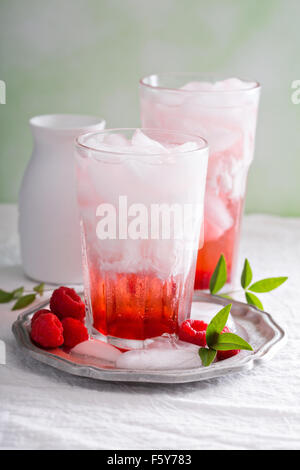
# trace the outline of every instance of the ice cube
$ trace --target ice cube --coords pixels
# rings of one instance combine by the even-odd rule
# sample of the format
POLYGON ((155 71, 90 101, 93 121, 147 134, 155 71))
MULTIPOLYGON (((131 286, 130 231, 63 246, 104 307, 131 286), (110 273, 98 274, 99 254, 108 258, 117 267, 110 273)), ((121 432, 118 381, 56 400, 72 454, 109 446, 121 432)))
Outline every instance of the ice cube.
POLYGON ((121 355, 117 360, 116 367, 121 369, 156 370, 165 370, 188 369, 202 367, 201 360, 198 353, 199 347, 191 344, 179 341, 177 344, 169 341, 162 345, 161 338, 157 342, 153 342, 148 348, 140 350, 131 350, 121 355))
POLYGON ((124 147, 128 147, 130 146, 130 142, 129 141, 123 134, 117 133, 108 133, 110 134, 105 134, 105 137, 104 142, 110 146, 117 147, 117 148, 124 147))
MULTIPOLYGON (((120 153, 124 152, 126 153, 130 152, 132 146, 130 141, 126 137, 126 136, 120 133, 99 133, 97 134, 92 134, 87 137, 84 142, 89 147, 100 151, 111 152, 116 152, 120 153)), ((96 154, 93 157, 98 158, 96 154)))
POLYGON ((137 128, 132 137, 131 144, 132 142, 132 147, 136 147, 138 152, 140 149, 141 151, 153 154, 162 153, 167 153, 167 148, 159 142, 149 137, 139 129, 138 130, 137 128))
POLYGON ((207 139, 210 144, 210 150, 211 154, 227 151, 231 149, 239 142, 241 135, 238 129, 235 130, 226 128, 227 127, 221 127, 216 121, 215 126, 210 127, 207 131, 207 139))
POLYGON ((118 349, 111 345, 102 341, 94 339, 89 339, 89 340, 82 342, 77 345, 71 350, 71 354, 75 354, 76 355, 92 357, 102 359, 111 362, 115 362, 122 353, 118 349))
POLYGON ((205 242, 215 240, 221 237, 225 231, 232 227, 234 220, 230 212, 227 207, 225 201, 221 197, 216 195, 214 191, 208 188, 207 189, 205 199, 205 208, 204 215, 205 227, 205 231, 204 238, 205 242))
POLYGON ((214 85, 214 84, 210 82, 206 82, 194 81, 192 82, 190 82, 181 87, 182 90, 191 91, 209 91, 213 89, 214 85))
POLYGON ((196 81, 190 82, 181 87, 182 90, 193 91, 234 91, 245 90, 250 89, 255 87, 255 82, 243 81, 237 78, 230 78, 220 81, 213 82, 201 81, 196 81))
MULTIPOLYGON (((210 82, 193 81, 188 83, 180 88, 183 90, 194 92, 193 100, 195 105, 207 107, 216 107, 219 111, 224 107, 240 106, 248 104, 256 104, 257 96, 245 92, 246 90, 250 90, 256 88, 256 83, 244 81, 236 78, 230 78, 222 81, 210 82)), ((187 94, 189 100, 189 94, 187 94)))
POLYGON ((201 101, 191 97, 187 100, 182 113, 182 124, 186 132, 200 136, 207 140, 209 146, 210 156, 214 155, 221 152, 227 152, 234 151, 237 144, 241 141, 242 135, 240 130, 236 127, 226 127, 226 118, 228 122, 228 116, 221 120, 220 117, 220 112, 218 109, 212 108, 212 110, 207 109, 203 111, 202 103, 201 101))
POLYGON ((250 89, 255 87, 255 82, 253 82, 243 81, 237 78, 231 78, 221 81, 215 82, 214 87, 216 90, 227 91, 232 91, 245 90, 250 89))
MULTIPOLYGON (((160 94, 158 94, 156 98, 157 100, 156 102, 154 94, 154 98, 153 102, 154 106, 154 111, 158 111, 159 113, 160 107, 161 105, 166 106, 171 109, 171 107, 175 110, 181 106, 186 98, 184 93, 180 93, 179 94, 177 90, 173 90, 169 89, 171 90, 165 90, 160 94)), ((143 107, 144 109, 144 104, 143 107)))
POLYGON ((178 340, 175 338, 167 334, 162 335, 162 336, 145 340, 144 345, 145 349, 178 349, 182 350, 183 349, 187 350, 188 349, 195 350, 195 345, 178 340))
POLYGON ((187 152, 191 152, 197 150, 198 147, 199 149, 199 144, 195 143, 197 142, 186 142, 185 143, 180 145, 176 145, 172 147, 170 145, 170 149, 172 149, 180 153, 187 152))

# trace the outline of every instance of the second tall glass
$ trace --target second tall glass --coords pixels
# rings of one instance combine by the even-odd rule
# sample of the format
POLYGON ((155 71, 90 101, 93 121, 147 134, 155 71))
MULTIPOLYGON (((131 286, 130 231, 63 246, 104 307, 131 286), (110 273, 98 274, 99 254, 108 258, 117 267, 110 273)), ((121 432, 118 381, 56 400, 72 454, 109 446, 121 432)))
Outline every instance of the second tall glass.
POLYGON ((239 242, 240 226, 244 202, 248 169, 253 158, 257 112, 259 100, 260 87, 257 82, 244 81, 234 78, 221 81, 208 80, 197 74, 162 74, 145 77, 140 82, 141 118, 142 126, 173 129, 200 135, 207 139, 210 149, 205 197, 204 236, 204 247, 199 246, 195 284, 195 289, 208 289, 210 279, 219 258, 223 252, 227 263, 228 283, 234 283, 239 242))

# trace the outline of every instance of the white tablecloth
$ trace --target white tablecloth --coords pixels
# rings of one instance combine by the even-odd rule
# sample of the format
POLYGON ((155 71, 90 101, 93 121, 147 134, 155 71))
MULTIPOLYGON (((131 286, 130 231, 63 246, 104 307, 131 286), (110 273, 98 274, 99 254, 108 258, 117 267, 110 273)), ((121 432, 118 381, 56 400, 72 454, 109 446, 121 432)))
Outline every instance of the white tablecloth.
MULTIPOLYGON (((250 261, 256 278, 288 274, 289 281, 276 291, 263 295, 264 306, 288 332, 288 345, 271 361, 255 367, 252 371, 199 383, 179 385, 144 385, 108 383, 73 377, 27 358, 18 348, 11 331, 11 326, 18 314, 4 304, 0 305, 0 338, 6 342, 6 365, 0 365, 0 448, 25 449, 264 449, 300 449, 300 300, 300 220, 259 215, 245 216, 242 236, 240 264, 246 255, 250 261)), ((23 277, 19 258, 16 207, 0 204, 0 289, 11 289, 21 285, 32 286, 32 282, 23 277)))

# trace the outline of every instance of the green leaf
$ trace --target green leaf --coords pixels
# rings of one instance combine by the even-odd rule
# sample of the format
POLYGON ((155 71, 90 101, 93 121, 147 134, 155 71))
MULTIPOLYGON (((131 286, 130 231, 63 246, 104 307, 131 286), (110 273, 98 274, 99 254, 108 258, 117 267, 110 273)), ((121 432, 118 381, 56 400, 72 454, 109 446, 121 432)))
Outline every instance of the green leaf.
POLYGON ((227 278, 227 272, 226 261, 224 256, 223 253, 220 257, 215 269, 211 277, 209 286, 211 294, 215 294, 223 287, 226 282, 227 278))
POLYGON ((252 271, 248 259, 246 258, 245 260, 243 269, 241 277, 241 286, 245 289, 248 287, 252 280, 252 271))
POLYGON ((5 303, 10 302, 13 298, 13 293, 4 291, 5 290, 0 289, 0 303, 5 303))
POLYGON ((12 292, 13 298, 13 299, 17 299, 21 297, 23 293, 24 289, 23 285, 22 287, 16 289, 12 292))
POLYGON ((261 302, 257 296, 252 293, 248 292, 245 292, 245 296, 248 304, 253 305, 259 308, 259 309, 263 310, 263 306, 261 302))
POLYGON ((33 290, 39 294, 41 296, 42 296, 44 292, 44 289, 45 283, 44 282, 40 283, 40 284, 33 287, 33 290))
POLYGON ((288 278, 286 277, 275 277, 273 278, 267 278, 256 282, 249 287, 249 289, 253 292, 259 293, 263 293, 271 291, 275 289, 285 282, 288 278))
POLYGON ((23 309, 24 308, 29 305, 35 300, 36 296, 36 294, 27 294, 27 295, 20 297, 14 305, 12 309, 13 310, 23 309))
POLYGON ((244 339, 235 334, 231 333, 224 333, 219 335, 216 342, 212 347, 214 349, 218 351, 224 351, 240 349, 246 350, 250 350, 252 351, 253 349, 244 339))
POLYGON ((202 363, 204 367, 208 367, 214 360, 216 356, 217 352, 218 351, 212 350, 214 349, 200 348, 198 352, 201 359, 202 363))
POLYGON ((216 342, 219 334, 221 333, 227 322, 230 311, 232 304, 228 304, 230 305, 227 305, 218 312, 213 318, 209 324, 206 331, 206 340, 207 344, 209 347, 213 347, 212 345, 216 342))

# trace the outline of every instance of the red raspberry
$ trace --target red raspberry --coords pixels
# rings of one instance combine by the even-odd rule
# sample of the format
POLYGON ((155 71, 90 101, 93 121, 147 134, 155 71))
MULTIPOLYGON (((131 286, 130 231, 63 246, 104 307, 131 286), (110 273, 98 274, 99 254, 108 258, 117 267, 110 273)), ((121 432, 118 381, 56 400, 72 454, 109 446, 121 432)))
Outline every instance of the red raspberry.
MULTIPOLYGON (((230 350, 228 351, 218 351, 217 354, 217 360, 221 361, 227 359, 236 355, 241 351, 239 350, 230 350)), ((226 325, 222 331, 222 333, 229 333, 231 332, 229 328, 226 325)))
POLYGON ((227 351, 218 351, 217 354, 217 360, 220 361, 227 359, 236 355, 241 351, 239 350, 229 350, 227 351))
POLYGON ((89 339, 87 328, 80 321, 70 317, 62 320, 64 343, 65 346, 70 349, 74 347, 78 344, 89 339))
POLYGON ((208 325, 204 322, 199 320, 193 319, 188 319, 181 324, 179 331, 179 339, 183 341, 195 344, 201 347, 206 347, 206 330, 208 325))
POLYGON ((33 316, 31 320, 31 327, 32 327, 34 322, 38 319, 40 315, 44 314, 53 313, 50 310, 46 309, 40 309, 42 310, 38 310, 33 316))
POLYGON ((61 323, 55 315, 51 313, 43 313, 38 316, 35 320, 32 325, 31 332, 31 339, 40 346, 44 348, 54 348, 58 347, 62 345, 64 341, 63 334, 63 328, 61 323))
MULTIPOLYGON (((199 320, 189 319, 182 323, 179 330, 179 339, 183 341, 195 344, 201 347, 206 347, 206 330, 208 325, 204 322, 199 320)), ((219 361, 227 359, 234 356, 240 352, 240 350, 232 350, 228 351, 217 351, 217 358, 219 361)), ((221 333, 230 333, 230 329, 226 326, 225 326, 221 333)))
POLYGON ((231 333, 230 329, 226 326, 225 326, 222 331, 222 333, 231 333))
POLYGON ((54 291, 51 297, 50 302, 50 308, 53 313, 57 315, 58 318, 62 319, 67 317, 71 317, 83 322, 85 315, 85 305, 75 290, 67 287, 62 286, 54 291))

